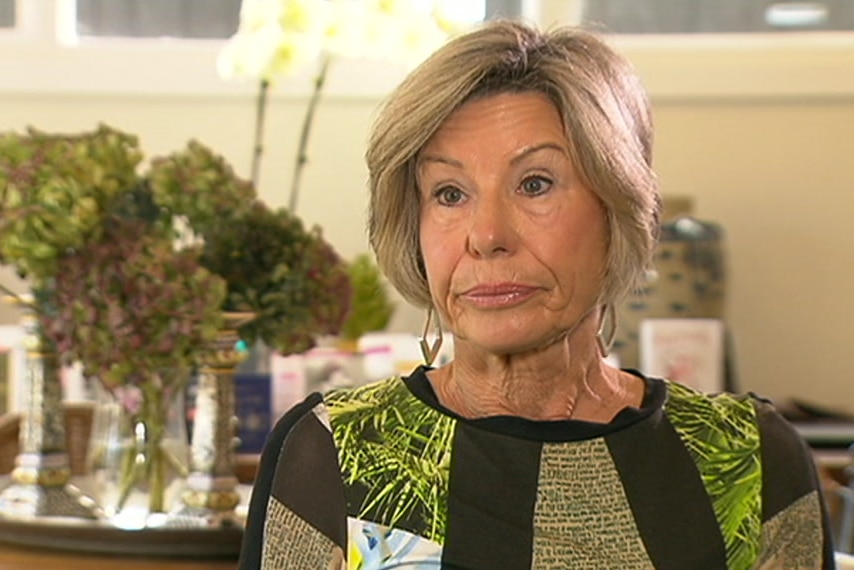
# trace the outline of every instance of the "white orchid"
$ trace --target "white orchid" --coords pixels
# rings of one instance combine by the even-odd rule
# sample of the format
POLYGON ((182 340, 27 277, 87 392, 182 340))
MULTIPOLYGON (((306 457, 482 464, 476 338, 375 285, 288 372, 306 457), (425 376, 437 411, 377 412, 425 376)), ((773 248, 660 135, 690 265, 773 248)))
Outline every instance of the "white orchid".
POLYGON ((326 0, 279 0, 284 2, 283 14, 281 18, 281 26, 285 31, 306 35, 322 35, 326 27, 330 11, 330 2, 326 0))
POLYGON ((485 0, 432 0, 432 15, 439 27, 444 31, 447 36, 453 36, 463 32, 474 23, 479 21, 483 18, 485 7, 485 0))
POLYGON ((351 59, 369 58, 413 65, 431 53, 451 35, 463 29, 465 24, 460 18, 459 0, 244 0, 241 6, 239 29, 223 48, 218 61, 219 76, 229 79, 240 78, 261 79, 270 82, 279 77, 291 75, 301 68, 313 64, 321 55, 351 59))
MULTIPOLYGON (((267 88, 278 79, 291 75, 308 66, 315 65, 318 70, 303 127, 289 204, 291 211, 295 209, 301 170, 306 161, 306 146, 314 111, 324 84, 330 61, 334 59, 369 59, 387 61, 412 67, 421 61, 448 39, 476 19, 460 11, 460 6, 482 5, 482 1, 462 0, 242 0, 239 29, 228 41, 218 57, 217 66, 220 76, 227 79, 249 79, 261 82, 260 110, 265 105, 267 88)), ((259 173, 260 141, 263 124, 256 125, 256 149, 252 171, 255 184, 259 173)))
POLYGON ((268 79, 271 72, 272 65, 283 39, 284 34, 279 26, 272 22, 255 29, 250 33, 236 34, 226 45, 220 54, 217 63, 217 69, 220 76, 227 79, 244 78, 259 79, 268 79))
POLYGON ((338 0, 331 3, 332 8, 331 15, 325 36, 325 49, 331 56, 358 59, 366 57, 370 50, 368 39, 366 33, 370 16, 366 2, 360 1, 344 1, 338 0))
POLYGON ((272 82, 279 77, 290 75, 302 68, 315 62, 322 51, 330 14, 330 6, 328 0, 245 0, 241 6, 239 29, 228 41, 220 54, 217 64, 219 75, 227 79, 244 78, 272 82))

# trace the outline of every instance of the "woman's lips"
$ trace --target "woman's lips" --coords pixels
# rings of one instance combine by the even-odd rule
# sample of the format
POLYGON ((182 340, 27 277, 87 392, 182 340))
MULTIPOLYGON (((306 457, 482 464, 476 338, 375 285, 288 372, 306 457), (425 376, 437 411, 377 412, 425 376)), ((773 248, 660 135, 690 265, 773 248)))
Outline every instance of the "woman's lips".
POLYGON ((466 303, 484 309, 498 309, 511 307, 525 302, 537 293, 541 288, 527 285, 512 283, 500 283, 479 285, 466 290, 458 296, 466 303))

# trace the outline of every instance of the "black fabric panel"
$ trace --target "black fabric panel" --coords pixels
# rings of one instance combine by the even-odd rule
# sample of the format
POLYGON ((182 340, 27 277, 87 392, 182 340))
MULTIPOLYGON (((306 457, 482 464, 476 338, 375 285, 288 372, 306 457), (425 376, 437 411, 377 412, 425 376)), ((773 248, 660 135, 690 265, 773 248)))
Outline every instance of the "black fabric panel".
POLYGON ((336 447, 331 433, 312 412, 303 416, 292 428, 284 442, 277 472, 272 487, 272 494, 302 519, 321 532, 346 552, 347 542, 346 503, 336 447))
POLYGON ((264 525, 269 497, 272 489, 276 466, 285 438, 295 424, 316 405, 322 401, 320 394, 312 394, 303 402, 295 406, 280 418, 269 434, 261 455, 248 508, 247 520, 239 560, 239 570, 256 570, 261 567, 264 525))
POLYGON ((606 442, 622 481, 643 542, 656 570, 727 569, 725 546, 710 499, 700 478, 699 472, 677 433, 663 413, 659 411, 630 430, 608 435, 606 442))
POLYGON ((760 432, 763 482, 763 522, 769 520, 800 498, 818 488, 818 484, 812 465, 811 452, 806 444, 792 426, 774 410, 771 405, 763 402, 757 402, 757 415, 760 432))
POLYGON ((767 521, 784 510, 795 501, 813 491, 819 491, 822 511, 822 526, 824 537, 823 568, 835 569, 833 547, 828 513, 810 449, 791 424, 787 421, 766 401, 757 401, 757 415, 760 433, 762 465, 762 511, 763 522, 767 521))
POLYGON ((410 376, 403 379, 405 383, 414 396, 429 406, 468 425, 537 442, 557 442, 580 441, 605 436, 610 433, 625 429, 649 416, 663 406, 666 396, 666 386, 662 380, 647 378, 635 370, 624 369, 645 383, 645 393, 641 408, 628 407, 623 409, 608 423, 589 422, 580 420, 564 420, 542 421, 510 416, 496 416, 473 419, 465 418, 446 408, 439 401, 426 374, 432 369, 420 365, 410 376))
POLYGON ((542 444, 515 439, 481 430, 458 422, 455 429, 449 484, 448 517, 442 564, 442 569, 489 570, 530 570, 532 561, 533 521, 542 444))

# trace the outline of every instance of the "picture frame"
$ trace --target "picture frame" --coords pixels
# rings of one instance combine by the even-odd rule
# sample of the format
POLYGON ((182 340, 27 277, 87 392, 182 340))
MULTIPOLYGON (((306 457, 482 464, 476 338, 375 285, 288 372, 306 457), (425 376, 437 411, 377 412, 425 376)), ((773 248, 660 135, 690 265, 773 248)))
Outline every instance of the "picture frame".
POLYGON ((641 371, 648 375, 659 377, 691 387, 706 393, 718 393, 725 390, 725 327, 722 320, 707 318, 688 318, 680 319, 669 318, 665 319, 645 319, 640 323, 639 334, 641 371))

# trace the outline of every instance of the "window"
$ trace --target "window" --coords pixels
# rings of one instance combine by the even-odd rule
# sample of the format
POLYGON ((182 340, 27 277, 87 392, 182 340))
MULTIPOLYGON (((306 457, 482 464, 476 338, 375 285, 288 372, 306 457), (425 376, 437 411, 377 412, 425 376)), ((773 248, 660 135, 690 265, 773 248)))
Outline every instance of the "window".
POLYGON ((761 0, 587 0, 583 3, 582 16, 584 22, 614 33, 627 34, 656 34, 735 33, 854 30, 854 3, 850 0, 825 0, 816 2, 761 0))
MULTIPOLYGON (((632 60, 654 98, 785 97, 852 97, 854 87, 854 0, 826 0, 813 2, 780 0, 459 0, 448 0, 450 6, 460 6, 471 19, 522 16, 547 28, 557 23, 599 22, 599 26, 614 31, 613 44, 632 60)), ((66 93, 181 94, 210 97, 251 93, 253 86, 224 80, 217 75, 215 63, 224 39, 236 30, 241 0, 0 0, 0 68, 0 91, 12 93, 66 93)), ((338 67, 327 88, 328 96, 376 97, 384 95, 400 81, 401 72, 386 65, 356 62, 338 67)), ((311 72, 307 72, 278 91, 285 97, 301 97, 310 92, 311 72)))
POLYGON ((715 98, 785 98, 850 97, 854 92, 854 75, 848 72, 854 65, 854 0, 831 0, 805 1, 781 0, 531 0, 540 10, 540 22, 547 25, 560 21, 581 22, 595 29, 613 33, 611 42, 633 62, 654 99, 715 98))
MULTIPOLYGON (((163 37, 190 39, 199 38, 220 39, 229 37, 237 30, 241 0, 76 0, 76 35, 94 37, 154 38, 163 37)), ((459 16, 468 21, 480 21, 487 15, 494 17, 514 17, 522 13, 520 0, 467 0, 450 6, 459 12, 459 16)), ((4 3, 14 6, 14 0, 0 0, 4 3)))
POLYGON ((189 38, 227 38, 236 31, 239 18, 240 0, 76 0, 76 23, 78 36, 149 38, 158 37, 189 38))
POLYGON ((0 28, 11 29, 16 27, 16 5, 15 0, 0 0, 0 28))
POLYGON ((483 18, 507 18, 518 17, 523 13, 521 0, 485 0, 483 9, 481 12, 483 18))

